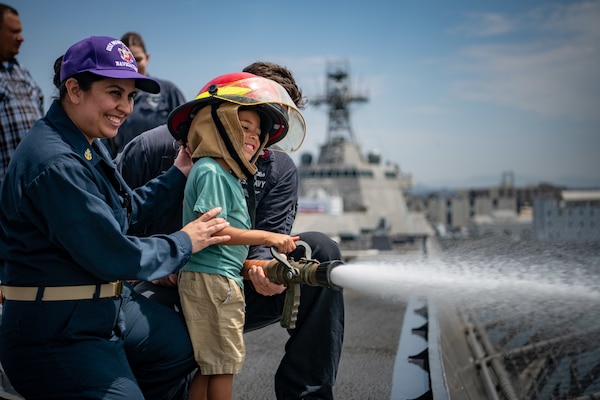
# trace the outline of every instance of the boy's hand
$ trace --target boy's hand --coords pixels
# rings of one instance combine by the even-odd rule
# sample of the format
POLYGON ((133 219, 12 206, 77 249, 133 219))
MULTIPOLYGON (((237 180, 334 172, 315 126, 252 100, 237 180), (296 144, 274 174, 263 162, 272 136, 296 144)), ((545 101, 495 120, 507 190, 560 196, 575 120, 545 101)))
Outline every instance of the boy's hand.
POLYGON ((275 247, 281 253, 287 254, 291 252, 297 248, 295 242, 299 240, 299 236, 295 236, 293 237, 285 234, 271 233, 267 239, 266 245, 270 247, 275 247))

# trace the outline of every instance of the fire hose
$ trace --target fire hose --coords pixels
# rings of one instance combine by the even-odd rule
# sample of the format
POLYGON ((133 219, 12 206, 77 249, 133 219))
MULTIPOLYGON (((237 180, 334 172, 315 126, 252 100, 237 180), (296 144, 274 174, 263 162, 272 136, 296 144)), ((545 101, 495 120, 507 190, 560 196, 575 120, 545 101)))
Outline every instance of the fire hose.
POLYGON ((271 252, 274 258, 273 260, 245 260, 242 274, 247 278, 247 269, 253 265, 262 267, 270 281, 274 283, 283 285, 287 287, 283 311, 280 323, 282 327, 289 329, 294 329, 296 325, 298 310, 300 302, 300 285, 318 286, 328 288, 335 290, 341 290, 341 287, 331 281, 331 273, 332 269, 342 264, 342 261, 338 260, 329 261, 321 263, 315 259, 311 259, 312 255, 312 251, 309 245, 303 241, 297 241, 295 246, 304 248, 305 252, 305 256, 298 259, 288 258, 278 252, 276 248, 271 248, 271 252))

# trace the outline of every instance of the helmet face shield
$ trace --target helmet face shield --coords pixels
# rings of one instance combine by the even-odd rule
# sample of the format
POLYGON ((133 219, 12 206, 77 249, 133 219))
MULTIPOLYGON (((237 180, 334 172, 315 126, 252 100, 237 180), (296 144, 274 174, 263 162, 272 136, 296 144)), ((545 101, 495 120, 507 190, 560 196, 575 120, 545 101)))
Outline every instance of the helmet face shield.
MULTIPOLYGON (((306 128, 304 118, 298 109, 295 107, 287 109, 288 117, 288 130, 286 135, 281 139, 272 143, 270 139, 267 146, 273 146, 274 149, 286 152, 296 152, 301 146, 305 137, 306 128)), ((273 138, 274 141, 277 138, 273 138)))
POLYGON ((200 108, 215 102, 225 102, 237 104, 244 106, 260 106, 270 111, 273 118, 273 127, 268 130, 269 136, 267 147, 272 146, 278 150, 289 152, 297 151, 303 142, 306 129, 304 119, 287 92, 281 85, 268 79, 247 73, 234 73, 220 76, 214 79, 205 85, 193 101, 183 104, 170 113, 168 119, 168 125, 171 132, 177 140, 184 140, 191 120, 200 108))

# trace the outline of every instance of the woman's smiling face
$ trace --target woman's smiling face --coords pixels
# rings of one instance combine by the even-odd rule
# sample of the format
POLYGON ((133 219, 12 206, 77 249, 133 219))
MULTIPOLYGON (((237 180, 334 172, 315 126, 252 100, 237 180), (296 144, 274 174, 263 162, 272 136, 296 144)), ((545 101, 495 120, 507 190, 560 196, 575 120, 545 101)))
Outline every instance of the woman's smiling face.
POLYGON ((118 129, 131 113, 133 108, 133 100, 136 93, 135 83, 135 79, 120 79, 106 78, 93 83, 89 91, 75 90, 73 99, 78 103, 78 110, 76 115, 72 117, 73 121, 86 137, 90 143, 94 138, 110 138, 116 136, 118 129))

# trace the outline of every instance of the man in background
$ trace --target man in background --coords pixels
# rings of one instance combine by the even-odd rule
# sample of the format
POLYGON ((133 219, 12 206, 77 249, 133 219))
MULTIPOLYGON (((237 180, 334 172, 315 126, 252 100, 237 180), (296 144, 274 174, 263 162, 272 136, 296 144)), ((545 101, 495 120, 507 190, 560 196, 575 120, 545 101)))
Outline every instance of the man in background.
MULTIPOLYGON (((333 399, 333 387, 336 379, 342 348, 344 329, 344 309, 343 292, 327 288, 301 285, 301 300, 298 312, 296 328, 288 330, 290 336, 285 346, 285 353, 275 375, 275 392, 278 399, 333 399)), ((254 228, 274 232, 289 234, 296 216, 298 197, 298 171, 293 161, 287 153, 266 148, 256 162, 258 173, 245 184, 249 211, 255 211, 254 228)), ((117 165, 127 183, 133 188, 140 186, 166 170, 172 164, 178 147, 165 124, 140 135, 131 141, 117 158, 117 165)), ((276 323, 280 320, 285 298, 285 287, 269 282, 261 268, 255 268, 250 275, 250 281, 245 283, 246 319, 244 330, 248 332, 276 323)), ((243 71, 274 80, 286 89, 298 108, 304 108, 305 102, 292 74, 287 68, 270 62, 256 62, 246 67, 243 71)), ((141 281, 134 289, 152 299, 177 308, 176 276, 172 275, 155 284, 141 281)), ((341 259, 339 248, 335 242, 321 232, 308 232, 298 234, 312 248, 312 257, 321 262, 341 259)), ((148 230, 136 233, 142 235, 165 233, 179 229, 181 224, 181 209, 175 209, 162 218, 162 222, 148 230)), ((272 259, 270 249, 264 246, 251 246, 248 259, 272 259)), ((293 251, 292 256, 297 259, 303 255, 293 251)))
POLYGON ((20 18, 17 10, 8 5, 0 3, 0 132, 0 183, 3 178, 7 167, 15 149, 23 137, 37 120, 44 115, 43 96, 42 91, 34 81, 29 72, 19 64, 15 57, 19 52, 20 47, 24 40, 20 18))

